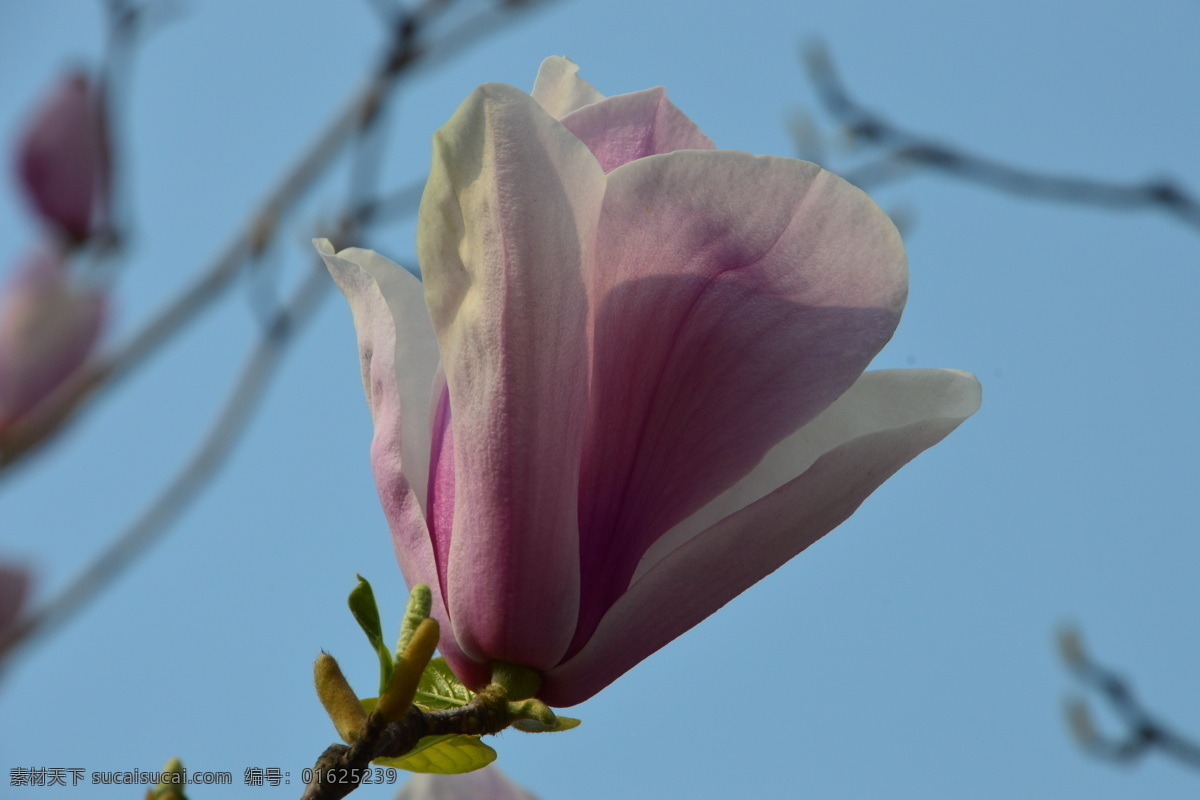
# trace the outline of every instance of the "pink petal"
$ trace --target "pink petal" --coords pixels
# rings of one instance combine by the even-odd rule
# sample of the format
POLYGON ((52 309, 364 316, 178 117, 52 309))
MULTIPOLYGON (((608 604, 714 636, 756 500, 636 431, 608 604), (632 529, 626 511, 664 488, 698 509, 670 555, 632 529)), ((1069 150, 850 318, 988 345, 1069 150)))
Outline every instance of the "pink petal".
POLYGON ((66 266, 57 254, 36 252, 26 257, 0 292, 0 429, 29 411, 56 389, 85 362, 98 341, 106 311, 105 295, 98 289, 75 286, 66 271, 66 266))
POLYGON ((905 299, 906 271, 902 244, 891 222, 864 193, 812 164, 729 151, 681 151, 631 162, 608 175, 591 296, 595 330, 589 419, 580 489, 582 607, 572 653, 582 646, 611 603, 624 592, 642 555, 658 537, 747 474, 774 445, 813 418, 849 387, 892 334, 905 299))
POLYGON ((653 155, 687 149, 713 150, 715 146, 688 117, 668 100, 662 86, 638 92, 611 97, 580 109, 562 118, 561 122, 588 146, 606 173, 628 162, 653 155))
POLYGON ((545 675, 539 697, 553 706, 571 706, 589 698, 646 657, 682 634, 845 520, 869 494, 908 461, 943 438, 980 407, 980 387, 970 374, 946 370, 896 370, 868 373, 828 411, 814 422, 814 442, 843 436, 847 438, 823 454, 807 471, 758 501, 717 523, 664 557, 629 588, 610 609, 585 647, 573 658, 545 675))
POLYGON ((110 164, 110 147, 100 92, 83 72, 74 72, 65 77, 34 113, 18 144, 16 165, 21 181, 32 204, 43 218, 61 228, 74 240, 84 240, 92 227, 94 213, 102 212, 108 200, 110 164))
POLYGON ((335 254, 327 239, 314 242, 335 281, 349 301, 357 332, 364 387, 375 425, 371 459, 377 486, 401 569, 409 586, 424 582, 432 588, 435 616, 444 630, 439 647, 460 677, 476 686, 487 678, 459 652, 446 611, 431 540, 420 503, 428 471, 429 435, 424 409, 437 366, 436 344, 424 304, 422 284, 408 272, 371 251, 350 248, 335 254))
POLYGON ((533 90, 532 96, 546 112, 556 119, 560 119, 575 110, 604 99, 604 95, 599 92, 589 83, 578 77, 579 66, 566 57, 552 56, 545 59, 540 66, 533 90))
MULTIPOLYGON (((478 88, 435 137, 434 163, 418 217, 418 249, 449 392, 454 464, 454 509, 448 573, 448 601, 459 643, 474 659, 503 659, 542 670, 558 663, 573 633, 578 595, 577 487, 587 385, 587 298, 582 276, 584 260, 592 250, 605 176, 584 145, 550 117, 530 96, 511 87, 493 84, 478 88)), ((438 528, 439 541, 449 532, 438 528)))

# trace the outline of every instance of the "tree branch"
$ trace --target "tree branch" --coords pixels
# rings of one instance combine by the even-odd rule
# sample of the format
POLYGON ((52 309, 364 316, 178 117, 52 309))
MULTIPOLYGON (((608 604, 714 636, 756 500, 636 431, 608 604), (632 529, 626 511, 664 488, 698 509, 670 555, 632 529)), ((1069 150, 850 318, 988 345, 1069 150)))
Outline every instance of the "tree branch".
MULTIPOLYGON (((135 337, 106 361, 83 371, 31 419, 21 421, 0 438, 0 474, 71 415, 89 395, 134 368, 216 296, 235 274, 243 260, 261 250, 274 235, 279 218, 308 188, 344 141, 373 121, 392 79, 419 59, 415 36, 421 26, 409 20, 397 28, 398 45, 392 46, 379 75, 339 115, 314 146, 269 197, 249 228, 238 235, 210 270, 135 337)), ((64 623, 108 585, 166 532, 166 528, 186 508, 225 460, 259 402, 293 333, 307 321, 331 282, 319 260, 299 288, 265 325, 263 336, 246 363, 228 401, 196 453, 151 505, 74 580, 61 594, 10 629, 0 642, 0 664, 21 647, 64 623)), ((408 186, 396 195, 382 200, 351 197, 351 206, 337 239, 349 239, 358 228, 397 212, 397 204, 419 202, 419 192, 408 186)), ((447 54, 500 28, 493 15, 537 4, 508 2, 470 18, 442 40, 441 53, 447 54)), ((421 20, 448 4, 445 0, 430 0, 409 19, 421 20)))
POLYGON ((806 48, 803 55, 811 79, 826 109, 843 123, 851 133, 866 141, 893 149, 886 157, 857 173, 849 172, 846 178, 859 186, 895 179, 912 173, 903 166, 927 167, 963 179, 1024 197, 1121 210, 1158 210, 1200 231, 1200 202, 1195 195, 1171 179, 1153 179, 1135 183, 1111 182, 1084 177, 1048 174, 1009 164, 972 153, 911 132, 896 125, 852 99, 835 68, 831 56, 822 44, 812 44, 806 48))
POLYGON ((402 720, 387 725, 377 714, 372 714, 365 729, 351 745, 334 744, 325 750, 314 765, 311 779, 300 800, 340 800, 357 788, 368 773, 371 762, 378 758, 398 758, 412 751, 423 737, 452 734, 483 735, 499 733, 513 721, 507 709, 504 689, 493 683, 460 709, 426 711, 413 704, 402 720))
POLYGON ((1058 642, 1060 653, 1065 663, 1080 683, 1103 698, 1125 725, 1127 731, 1119 738, 1107 738, 1098 733, 1093 724, 1085 702, 1081 697, 1069 700, 1066 707, 1067 720, 1076 739, 1085 750, 1095 756, 1111 761, 1130 762, 1155 749, 1188 766, 1200 769, 1200 745, 1173 731, 1142 706, 1130 684, 1110 669, 1092 659, 1083 647, 1079 634, 1073 630, 1065 630, 1059 633, 1058 642))
MULTIPOLYGON (((322 174, 342 148, 374 114, 387 92, 401 76, 408 76, 452 57, 472 43, 505 27, 519 12, 539 6, 544 2, 503 2, 476 13, 442 36, 433 48, 423 48, 418 38, 432 18, 452 5, 448 0, 428 0, 396 26, 390 48, 364 85, 326 127, 298 162, 289 170, 252 215, 246 227, 236 234, 206 270, 125 343, 94 363, 81 368, 49 397, 0 434, 0 480, 6 471, 64 426, 102 389, 110 387, 141 364, 225 292, 248 259, 261 253, 273 240, 279 223, 322 174)), ((407 193, 402 196, 409 212, 415 210, 419 194, 407 193)))

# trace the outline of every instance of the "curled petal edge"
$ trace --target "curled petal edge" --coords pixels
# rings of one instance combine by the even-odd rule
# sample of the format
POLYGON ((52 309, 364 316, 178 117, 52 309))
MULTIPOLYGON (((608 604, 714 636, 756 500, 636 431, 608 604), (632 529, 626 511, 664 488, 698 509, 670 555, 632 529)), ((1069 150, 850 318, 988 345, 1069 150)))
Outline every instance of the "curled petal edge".
POLYGON ((572 706, 590 698, 626 671, 692 627, 843 522, 882 483, 916 455, 940 441, 978 409, 982 395, 977 379, 968 373, 949 370, 891 370, 865 374, 861 381, 883 384, 918 381, 926 384, 927 407, 912 413, 909 419, 879 430, 862 431, 821 455, 803 474, 710 527, 668 554, 633 584, 606 614, 589 642, 576 656, 545 674, 539 697, 552 706, 572 706))
POLYGON ((550 56, 543 60, 535 80, 532 96, 545 111, 557 120, 574 111, 606 98, 589 83, 578 76, 579 66, 568 58, 561 56, 550 56))
POLYGON ((398 434, 397 456, 404 456, 404 476, 424 511, 428 482, 430 431, 425 413, 438 369, 437 343, 424 301, 424 290, 420 280, 398 265, 370 250, 348 248, 336 253, 328 239, 317 239, 314 244, 350 305, 358 335, 364 389, 377 430, 383 425, 388 436, 398 434))
POLYGON ((424 269, 425 292, 444 367, 450 410, 449 434, 453 442, 453 526, 440 526, 441 513, 429 515, 440 554, 448 538, 446 597, 458 643, 470 654, 546 669, 561 661, 575 627, 578 601, 577 474, 585 420, 587 355, 585 263, 590 256, 605 185, 603 172, 584 144, 544 111, 527 93, 501 84, 485 84, 472 93, 434 137, 433 164, 418 216, 417 246, 424 269))

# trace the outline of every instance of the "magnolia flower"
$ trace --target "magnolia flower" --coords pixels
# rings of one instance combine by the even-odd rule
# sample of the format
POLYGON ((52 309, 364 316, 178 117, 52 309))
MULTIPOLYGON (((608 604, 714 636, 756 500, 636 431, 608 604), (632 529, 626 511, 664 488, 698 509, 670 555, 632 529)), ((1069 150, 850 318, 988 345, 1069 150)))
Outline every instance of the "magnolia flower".
POLYGON ((404 785, 395 800, 537 800, 536 796, 526 791, 514 783, 496 766, 490 765, 474 772, 452 775, 428 774, 416 774, 404 785))
POLYGON ((24 131, 16 151, 16 170, 31 204, 42 219, 76 242, 86 239, 98 217, 105 212, 110 188, 111 151, 103 102, 100 92, 84 72, 73 72, 66 75, 35 111, 24 131))
POLYGON ((99 337, 105 309, 104 295, 98 290, 75 286, 58 256, 42 251, 27 256, 0 291, 0 431, 46 397, 83 364, 99 337))
POLYGON ((577 76, 574 63, 553 57, 543 64, 532 95, 497 83, 479 87, 435 136, 433 166, 420 209, 417 246, 425 284, 373 252, 319 246, 355 317, 367 398, 374 418, 373 469, 405 578, 431 585, 443 633, 439 647, 461 679, 478 688, 502 662, 524 666, 541 677, 537 697, 556 707, 580 703, 839 525, 886 478, 977 410, 981 391, 973 375, 949 370, 862 371, 894 331, 907 293, 903 246, 891 221, 863 192, 811 163, 718 150, 658 89, 605 98, 577 76))

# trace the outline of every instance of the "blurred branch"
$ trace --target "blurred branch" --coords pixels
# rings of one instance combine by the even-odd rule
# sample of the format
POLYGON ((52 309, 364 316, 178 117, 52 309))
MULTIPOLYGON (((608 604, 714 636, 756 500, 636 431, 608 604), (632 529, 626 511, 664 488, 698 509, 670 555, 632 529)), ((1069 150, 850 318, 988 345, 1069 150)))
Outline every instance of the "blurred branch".
POLYGON ((358 223, 365 226, 378 224, 400 218, 409 214, 419 205, 424 189, 424 181, 419 181, 403 187, 390 194, 364 201, 356 205, 353 214, 358 223))
POLYGON ((388 88, 395 74, 386 68, 375 72, 361 91, 341 110, 300 160, 286 175, 251 218, 250 222, 199 277, 126 342, 105 358, 80 370, 45 401, 11 427, 0 441, 0 470, 7 468, 60 428, 98 389, 109 386, 131 371, 190 322, 228 287, 246 260, 265 249, 274 236, 280 219, 302 196, 380 101, 380 94, 388 88))
POLYGON ((398 78, 445 61, 474 42, 500 30, 520 12, 546 4, 535 0, 499 2, 474 14, 440 37, 435 47, 425 48, 418 39, 431 18, 453 4, 444 0, 429 0, 397 23, 388 50, 363 87, 337 115, 249 219, 249 224, 240 231, 202 274, 128 340, 107 356, 81 369, 44 402, 9 427, 0 438, 0 480, 4 472, 56 432, 104 388, 110 387, 141 364, 224 293, 249 259, 263 252, 273 240, 279 223, 323 173, 343 147, 371 119, 398 78))
POLYGON ((1158 179, 1126 184, 1081 177, 1048 174, 989 159, 908 131, 895 125, 853 99, 836 71, 831 56, 821 43, 813 43, 805 48, 803 55, 811 79, 826 109, 844 124, 850 133, 865 141, 892 149, 887 156, 861 171, 847 175, 847 179, 859 185, 884 182, 907 176, 913 166, 934 169, 959 178, 1025 197, 1121 210, 1155 210, 1170 214, 1185 224, 1200 229, 1200 199, 1171 179, 1158 179))
POLYGON ((141 0, 137 3, 133 0, 104 0, 111 34, 132 39, 154 33, 163 27, 183 17, 188 8, 185 0, 141 0))
MULTIPOLYGON (((0 664, 19 647, 61 625, 102 591, 157 540, 215 474, 233 448, 261 399, 292 336, 310 317, 331 283, 319 260, 287 302, 267 320, 260 341, 245 364, 232 393, 199 449, 151 505, 60 594, 14 627, 0 641, 0 664)), ((411 19, 398 26, 399 46, 392 47, 383 70, 359 93, 271 195, 246 230, 239 234, 203 277, 115 354, 76 378, 73 392, 55 394, 56 424, 68 418, 86 397, 130 371, 220 292, 246 261, 263 252, 275 235, 280 218, 316 178, 344 142, 352 138, 362 149, 355 152, 355 172, 368 171, 371 160, 378 164, 379 148, 363 147, 394 77, 416 58, 415 35, 419 27, 411 19)), ((349 209, 334 239, 345 244, 362 228, 397 212, 399 202, 412 211, 421 193, 411 185, 384 199, 365 196, 370 187, 352 179, 349 209)), ((0 470, 14 462, 54 428, 29 430, 30 421, 22 420, 15 426, 18 436, 0 439, 0 470)), ((447 40, 460 46, 496 28, 479 27, 473 19, 459 29, 467 33, 447 40)), ((444 7, 444 0, 429 0, 429 7, 444 7)), ((33 423, 46 420, 43 412, 33 423)))
POLYGON ((103 0, 107 21, 107 33, 100 74, 110 157, 108 180, 110 195, 102 230, 96 231, 89 247, 92 269, 109 268, 113 260, 126 251, 133 236, 132 213, 133 204, 128 183, 122 179, 126 171, 130 149, 124 146, 127 139, 123 130, 132 82, 133 61, 137 48, 152 36, 186 15, 185 0, 103 0))
POLYGON ((396 0, 367 0, 367 3, 378 16, 380 20, 386 24, 393 24, 402 14, 402 9, 396 0))
POLYGON ((1190 767, 1200 768, 1200 745, 1178 734, 1156 719, 1142 706, 1130 684, 1108 668, 1094 661, 1086 651, 1077 630, 1065 629, 1058 634, 1058 647, 1064 662, 1082 686, 1100 696, 1121 720, 1126 729, 1121 737, 1107 738, 1099 733, 1092 722, 1086 701, 1081 697, 1070 698, 1066 703, 1065 714, 1072 733, 1083 749, 1095 756, 1111 761, 1132 762, 1152 750, 1157 750, 1190 767))
POLYGON ((208 482, 229 455, 262 398, 278 366, 286 345, 310 318, 331 284, 319 258, 299 287, 274 317, 243 367, 234 389, 215 422, 190 460, 146 510, 77 578, 58 596, 14 626, 0 643, 0 663, 10 657, 16 648, 50 632, 65 622, 94 598, 158 539, 208 482))

